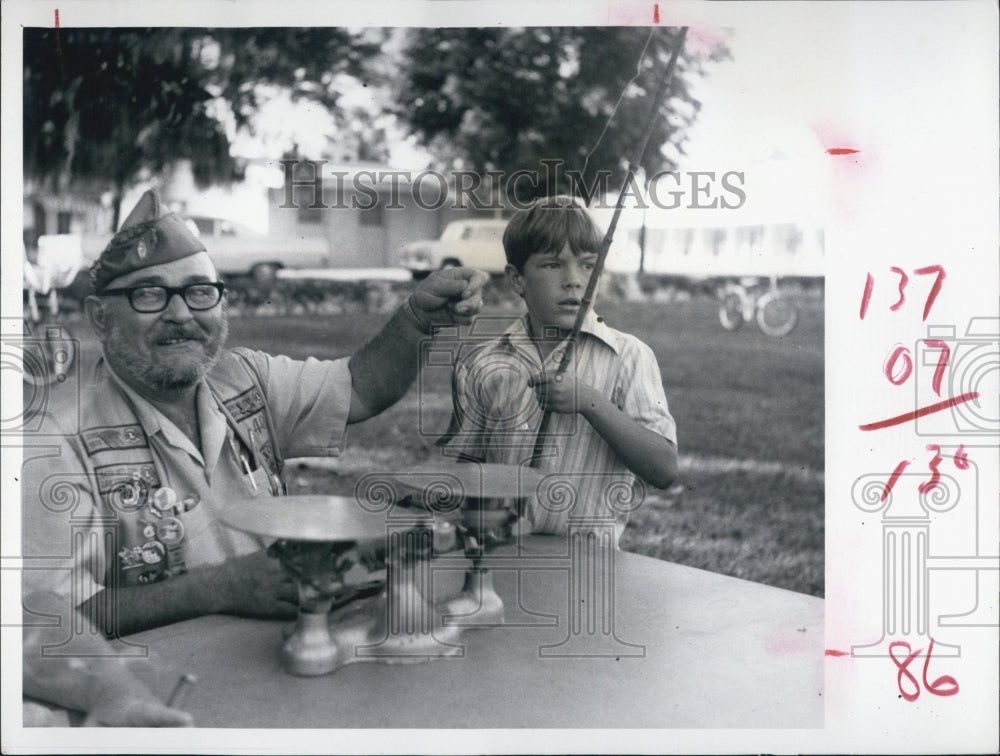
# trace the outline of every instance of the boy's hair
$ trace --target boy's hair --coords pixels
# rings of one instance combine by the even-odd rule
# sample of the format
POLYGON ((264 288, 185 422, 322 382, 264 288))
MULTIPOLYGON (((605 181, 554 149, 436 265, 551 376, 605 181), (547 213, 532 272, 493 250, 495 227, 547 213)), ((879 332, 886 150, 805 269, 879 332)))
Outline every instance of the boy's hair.
POLYGON ((574 254, 590 253, 598 254, 602 245, 603 237, 588 211, 571 196, 557 195, 534 200, 527 208, 518 211, 508 223, 503 236, 503 244, 507 261, 521 274, 529 257, 535 253, 558 254, 568 242, 574 254))

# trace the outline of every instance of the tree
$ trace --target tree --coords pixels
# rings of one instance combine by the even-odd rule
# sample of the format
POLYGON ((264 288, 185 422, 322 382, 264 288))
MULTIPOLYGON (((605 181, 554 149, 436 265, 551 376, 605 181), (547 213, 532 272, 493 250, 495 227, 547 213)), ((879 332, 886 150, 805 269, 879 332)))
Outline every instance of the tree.
POLYGON ((24 168, 26 177, 49 184, 55 193, 85 186, 97 191, 112 190, 114 209, 113 226, 117 229, 123 192, 143 171, 158 172, 181 159, 190 159, 199 185, 231 179, 237 167, 229 152, 232 130, 249 127, 264 84, 288 88, 294 97, 308 97, 325 107, 336 108, 338 72, 363 75, 364 61, 378 50, 379 36, 368 31, 355 36, 342 29, 296 29, 292 28, 234 29, 164 28, 150 29, 29 29, 24 34, 24 168))
MULTIPOLYGON (((667 62, 680 30, 663 28, 652 35, 650 47, 634 82, 640 55, 649 33, 647 29, 616 27, 539 27, 529 28, 410 29, 402 57, 402 75, 398 80, 396 113, 446 167, 461 162, 479 171, 537 170, 540 176, 547 176, 543 160, 560 160, 565 169, 582 171, 583 186, 593 188, 599 171, 610 171, 610 185, 621 185, 627 170, 627 162, 644 128, 650 100, 667 62), (609 130, 599 138, 620 94, 623 98, 609 130)), ((690 80, 701 74, 704 61, 727 58, 728 50, 721 46, 705 57, 684 52, 678 62, 670 97, 663 105, 642 164, 648 175, 673 165, 660 146, 669 143, 682 153, 684 135, 696 116, 700 105, 690 92, 690 80)), ((564 174, 550 186, 544 180, 536 189, 540 195, 573 188, 564 174)), ((535 191, 526 183, 518 185, 518 190, 535 191)))

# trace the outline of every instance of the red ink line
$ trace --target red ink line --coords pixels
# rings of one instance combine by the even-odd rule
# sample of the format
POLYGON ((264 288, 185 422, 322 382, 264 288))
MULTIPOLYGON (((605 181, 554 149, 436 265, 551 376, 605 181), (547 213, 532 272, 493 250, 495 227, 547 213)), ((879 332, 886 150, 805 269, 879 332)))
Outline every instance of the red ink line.
POLYGON ((920 692, 920 684, 908 669, 911 662, 922 653, 922 648, 912 652, 908 642, 902 641, 895 641, 890 644, 888 649, 890 658, 897 668, 897 683, 900 694, 907 702, 912 702, 919 698, 920 692), (900 661, 893 653, 896 648, 901 648, 908 654, 904 661, 900 661), (904 691, 903 682, 904 675, 913 687, 913 692, 904 691))
POLYGON ((939 265, 932 265, 915 270, 914 274, 921 275, 935 274, 936 277, 925 303, 923 311, 922 320, 926 320, 928 316, 929 312, 941 290, 943 281, 946 277, 946 273, 943 267, 939 265))
POLYGON ((908 282, 908 276, 903 270, 896 266, 893 266, 889 269, 900 276, 900 280, 898 286, 898 292, 899 298, 896 303, 890 306, 890 311, 896 311, 902 307, 905 302, 905 295, 904 290, 908 282))
POLYGON ((894 349, 887 358, 883 366, 883 372, 887 379, 894 385, 899 386, 906 382, 912 372, 913 364, 909 349, 903 345, 897 344, 894 349), (903 367, 900 372, 896 373, 896 363, 901 357, 904 359, 903 367))
POLYGON ((858 426, 860 430, 865 431, 875 430, 905 423, 964 403, 979 397, 979 392, 971 392, 912 411, 884 420, 858 426))
POLYGON ((941 396, 941 386, 943 375, 950 357, 950 347, 946 342, 939 340, 924 340, 925 345, 931 349, 937 349, 941 350, 932 380, 932 388, 935 394, 941 396))
POLYGON ((969 469, 970 465, 968 458, 968 454, 963 443, 955 453, 953 457, 953 461, 956 468, 960 470, 965 470, 969 469))
POLYGON ((933 649, 934 645, 934 641, 932 638, 925 658, 922 677, 925 688, 932 694, 945 697, 957 694, 959 691, 959 685, 956 679, 950 675, 944 675, 936 679, 932 682, 928 682, 927 675, 933 649))
POLYGON ((659 6, 658 4, 654 4, 653 21, 654 24, 660 24, 659 6))
POLYGON ((930 451, 934 451, 935 455, 930 462, 928 466, 932 474, 931 478, 918 486, 918 491, 925 495, 939 485, 940 477, 939 467, 943 458, 940 452, 940 446, 936 444, 928 444, 926 448, 930 451))
POLYGON ((833 649, 825 649, 825 656, 839 657, 850 656, 851 652, 833 649))
POLYGON ((909 464, 909 461, 904 460, 897 464, 886 485, 880 498, 880 501, 884 501, 888 498, 902 473, 909 464))
POLYGON ((848 148, 830 148, 825 151, 831 155, 845 155, 854 154, 859 152, 859 150, 848 148))
POLYGON ((867 312, 872 294, 874 283, 874 279, 870 272, 868 273, 861 303, 860 310, 860 319, 864 320, 867 312))
POLYGON ((61 58, 62 54, 61 44, 59 32, 60 23, 59 14, 59 9, 54 9, 54 21, 55 35, 56 51, 57 57, 61 58))

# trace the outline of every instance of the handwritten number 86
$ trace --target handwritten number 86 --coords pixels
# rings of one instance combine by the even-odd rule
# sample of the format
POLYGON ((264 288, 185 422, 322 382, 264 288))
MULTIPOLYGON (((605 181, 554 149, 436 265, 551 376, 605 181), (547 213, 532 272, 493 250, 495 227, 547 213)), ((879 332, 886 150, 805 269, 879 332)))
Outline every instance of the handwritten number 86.
MULTIPOLYGON (((897 668, 897 684, 901 695, 907 702, 912 702, 918 699, 920 694, 920 684, 908 668, 911 662, 921 654, 923 649, 912 651, 908 641, 895 641, 889 644, 889 653, 890 657, 897 668), (907 654, 904 660, 900 661, 893 652, 897 649, 901 649, 907 654), (904 677, 910 684, 911 692, 904 688, 904 677)), ((954 695, 959 692, 958 682, 950 675, 942 675, 932 682, 928 681, 927 674, 935 641, 931 640, 923 666, 922 679, 924 688, 931 694, 944 697, 954 695)))

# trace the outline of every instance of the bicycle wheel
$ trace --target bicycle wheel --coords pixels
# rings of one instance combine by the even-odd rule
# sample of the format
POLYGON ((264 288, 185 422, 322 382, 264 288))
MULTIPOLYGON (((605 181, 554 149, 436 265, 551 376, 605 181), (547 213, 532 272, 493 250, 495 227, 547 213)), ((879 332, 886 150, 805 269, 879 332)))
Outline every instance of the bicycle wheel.
POLYGON ((747 303, 746 297, 742 291, 728 286, 722 293, 718 314, 721 325, 728 331, 735 331, 744 323, 744 309, 747 303))
POLYGON ((761 331, 767 335, 774 337, 781 337, 790 333, 796 327, 798 316, 797 308, 791 300, 776 292, 768 292, 758 299, 756 314, 756 321, 761 331))

